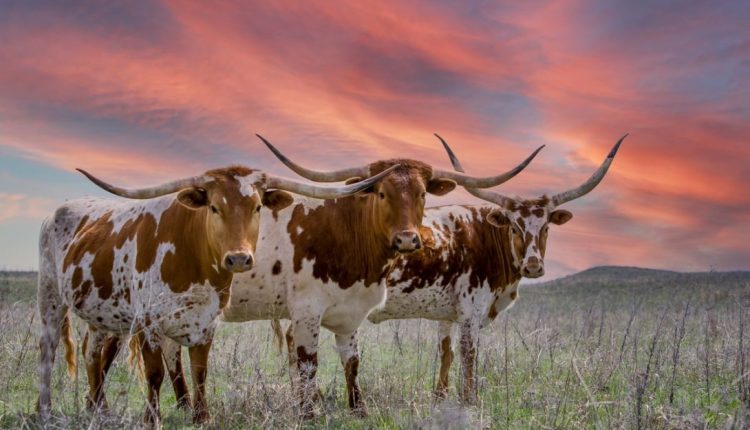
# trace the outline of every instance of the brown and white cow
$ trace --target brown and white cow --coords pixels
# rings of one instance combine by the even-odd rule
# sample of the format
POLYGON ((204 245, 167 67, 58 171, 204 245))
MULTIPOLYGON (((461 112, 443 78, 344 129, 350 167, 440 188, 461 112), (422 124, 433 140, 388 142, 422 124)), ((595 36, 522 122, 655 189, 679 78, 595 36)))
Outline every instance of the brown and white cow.
MULTIPOLYGON (((436 392, 438 398, 445 397, 448 385, 448 373, 453 359, 451 330, 455 323, 460 327, 460 349, 462 364, 461 399, 469 403, 477 401, 474 380, 475 361, 479 330, 493 321, 500 312, 512 305, 517 298, 518 284, 522 277, 535 278, 544 275, 544 260, 549 224, 561 225, 573 218, 571 213, 558 207, 591 191, 604 177, 624 137, 616 144, 597 171, 581 186, 562 193, 532 199, 506 197, 496 192, 467 188, 470 193, 493 204, 477 206, 446 206, 426 209, 424 225, 430 226, 432 236, 422 253, 399 258, 394 264, 395 268, 388 276, 388 296, 384 307, 376 310, 367 317, 374 324, 391 319, 425 318, 438 321, 439 352, 441 365, 436 392)), ((446 143, 441 139, 456 170, 464 172, 461 165, 446 143)))
POLYGON ((160 340, 168 338, 189 348, 195 388, 195 422, 201 422, 210 418, 205 403, 205 385, 208 355, 218 315, 229 303, 233 274, 249 270, 255 265, 261 208, 268 207, 276 217, 279 210, 291 204, 294 199, 286 191, 323 198, 335 198, 353 194, 370 187, 388 172, 357 184, 340 187, 319 187, 275 177, 244 167, 230 167, 150 188, 131 190, 110 185, 81 170, 92 181, 109 192, 135 200, 88 198, 65 202, 42 225, 40 236, 40 257, 38 304, 42 321, 39 411, 44 420, 51 412, 50 381, 55 351, 63 330, 69 371, 76 368, 69 310, 88 323, 87 345, 85 358, 90 387, 89 406, 105 406, 101 357, 102 342, 108 333, 135 335, 141 348, 148 388, 148 406, 144 420, 155 425, 159 420, 158 397, 163 374, 160 340))
MULTIPOLYGON (((345 368, 350 407, 356 414, 366 414, 366 408, 356 381, 359 360, 354 335, 358 327, 371 310, 384 302, 386 291, 383 279, 396 255, 411 253, 422 248, 422 222, 426 193, 444 195, 455 188, 456 183, 476 187, 489 187, 506 181, 520 172, 532 159, 533 155, 515 169, 494 177, 476 178, 454 172, 437 170, 422 162, 405 159, 378 161, 362 167, 345 169, 334 172, 318 172, 297 165, 268 143, 269 147, 285 165, 306 178, 319 182, 350 181, 373 176, 395 165, 400 166, 364 192, 355 196, 324 202, 296 198, 292 209, 276 215, 262 225, 258 245, 258 263, 255 269, 235 277, 232 288, 232 301, 221 317, 224 321, 235 322, 266 320, 291 319, 287 342, 290 352, 290 372, 299 398, 303 416, 310 417, 314 415, 313 401, 318 391, 315 379, 318 362, 318 338, 321 325, 334 333, 342 364, 345 368)), ((165 357, 168 367, 176 371, 172 374, 177 398, 186 398, 187 391, 180 361, 179 347, 165 346, 165 357)))

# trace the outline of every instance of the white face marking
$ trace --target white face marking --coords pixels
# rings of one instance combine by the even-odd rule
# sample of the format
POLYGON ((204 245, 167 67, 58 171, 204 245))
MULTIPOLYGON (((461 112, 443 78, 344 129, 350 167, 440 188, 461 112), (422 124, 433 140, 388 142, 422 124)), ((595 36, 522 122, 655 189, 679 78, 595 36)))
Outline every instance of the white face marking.
POLYGON ((222 202, 226 205, 228 204, 226 197, 223 196, 222 198, 222 202))
POLYGON ((240 184, 240 191, 242 195, 246 197, 250 197, 254 194, 257 194, 256 185, 261 183, 263 179, 263 174, 259 172, 254 172, 246 176, 235 176, 235 178, 240 184))

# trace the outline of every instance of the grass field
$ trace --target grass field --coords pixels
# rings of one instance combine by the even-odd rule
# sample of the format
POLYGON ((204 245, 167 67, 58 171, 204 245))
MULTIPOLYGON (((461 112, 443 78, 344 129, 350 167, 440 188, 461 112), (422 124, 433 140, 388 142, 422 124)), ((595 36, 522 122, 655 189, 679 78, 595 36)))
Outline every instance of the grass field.
MULTIPOLYGON (((298 422, 284 360, 275 350, 268 322, 222 325, 212 350, 208 393, 214 428, 318 427, 323 428, 638 428, 673 429, 708 428, 748 428, 750 418, 750 272, 682 274, 671 272, 609 267, 592 269, 561 280, 521 288, 517 305, 482 332, 478 361, 479 405, 463 409, 455 400, 459 373, 456 361, 451 374, 451 392, 448 400, 436 405, 431 395, 438 366, 435 323, 413 319, 376 325, 365 323, 360 332, 361 363, 360 380, 371 415, 366 419, 353 418, 348 412, 343 375, 331 334, 322 334, 319 379, 324 395, 322 417, 309 423, 298 422)), ((38 326, 35 304, 35 273, 0 273, 0 428, 38 428, 34 413, 37 394, 38 326)), ((61 428, 125 428, 138 426, 145 405, 141 383, 129 372, 122 353, 108 379, 107 394, 112 412, 106 416, 93 416, 85 410, 86 379, 82 368, 77 382, 67 378, 59 350, 53 381, 54 426, 61 428)), ((165 428, 190 427, 190 416, 174 409, 174 397, 167 380, 162 389, 162 412, 165 428)))

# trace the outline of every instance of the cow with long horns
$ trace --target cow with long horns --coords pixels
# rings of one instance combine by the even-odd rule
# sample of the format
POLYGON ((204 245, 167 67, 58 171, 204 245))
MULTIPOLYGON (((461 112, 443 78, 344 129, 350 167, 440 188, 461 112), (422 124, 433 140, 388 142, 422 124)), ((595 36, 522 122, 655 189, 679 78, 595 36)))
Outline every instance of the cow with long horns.
MULTIPOLYGON (((460 328, 460 350, 462 367, 461 398, 468 403, 476 402, 476 391, 474 375, 476 353, 480 329, 492 322, 500 312, 512 305, 518 297, 518 283, 523 277, 536 278, 544 275, 544 261, 549 225, 563 225, 572 218, 571 212, 557 207, 591 192, 604 177, 625 135, 616 144, 596 172, 584 183, 578 187, 561 193, 532 199, 508 197, 496 192, 466 187, 468 192, 492 204, 477 206, 446 206, 426 209, 425 224, 431 227, 432 238, 421 254, 400 257, 394 264, 394 268, 388 277, 388 296, 385 306, 371 313, 367 319, 375 323, 391 319, 425 318, 438 321, 439 352, 441 365, 435 394, 438 398, 445 397, 448 385, 448 374, 453 358, 451 330, 456 323, 460 328)), ((436 135, 441 140, 456 170, 464 172, 458 160, 443 139, 436 135)))
POLYGON ((90 389, 87 404, 92 408, 104 407, 106 403, 103 386, 104 368, 100 351, 108 333, 132 334, 140 345, 148 387, 148 405, 144 418, 147 423, 156 424, 159 420, 159 390, 163 377, 161 341, 166 338, 188 347, 195 386, 194 420, 201 423, 210 417, 204 400, 208 356, 218 316, 230 301, 230 286, 234 274, 250 270, 256 263, 256 245, 261 227, 260 212, 264 206, 275 213, 291 204, 293 199, 287 191, 317 198, 333 199, 350 195, 371 187, 398 167, 394 166, 362 182, 339 187, 321 187, 275 177, 242 166, 211 170, 201 175, 149 188, 130 190, 111 185, 81 170, 92 181, 105 190, 131 200, 92 198, 69 201, 62 205, 43 223, 40 234, 40 263, 38 287, 38 305, 42 321, 40 367, 40 393, 38 406, 43 420, 51 413, 50 381, 56 347, 63 335, 68 369, 74 373, 76 365, 69 310, 88 323, 85 360, 90 389))
MULTIPOLYGON (((325 172, 308 169, 293 162, 267 141, 267 146, 284 164, 303 177, 319 182, 359 181, 398 166, 370 188, 355 196, 325 202, 297 199, 292 209, 277 215, 262 225, 258 245, 258 264, 254 269, 234 278, 231 305, 224 311, 222 319, 231 322, 258 320, 272 320, 278 329, 278 319, 292 320, 286 339, 290 354, 290 371, 304 417, 315 416, 314 401, 318 392, 316 381, 318 337, 321 325, 334 333, 341 361, 345 369, 350 408, 357 414, 366 415, 366 407, 356 381, 359 360, 354 334, 361 323, 373 309, 385 301, 386 289, 383 281, 396 255, 413 253, 423 247, 422 222, 426 194, 445 195, 459 185, 479 188, 490 187, 505 182, 523 170, 535 154, 510 171, 499 175, 479 178, 455 172, 439 170, 419 161, 404 159, 379 161, 361 167, 325 172)), ((165 346, 165 356, 178 400, 189 396, 181 366, 179 346, 165 346)))

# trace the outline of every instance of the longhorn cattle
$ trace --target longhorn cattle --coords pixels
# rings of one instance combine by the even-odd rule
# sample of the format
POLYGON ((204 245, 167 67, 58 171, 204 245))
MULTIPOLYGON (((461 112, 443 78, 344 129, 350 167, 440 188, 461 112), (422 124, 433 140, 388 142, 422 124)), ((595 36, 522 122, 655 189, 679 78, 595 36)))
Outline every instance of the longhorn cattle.
MULTIPOLYGON (((235 278, 232 288, 232 300, 221 319, 231 322, 292 319, 286 342, 290 351, 290 370, 299 399, 303 416, 309 418, 315 414, 313 401, 318 391, 315 379, 318 362, 317 352, 320 325, 334 333, 341 361, 346 373, 349 404, 355 414, 366 415, 366 408, 356 381, 359 360, 354 337, 355 331, 371 310, 384 302, 386 291, 383 281, 393 259, 400 254, 409 254, 422 248, 422 222, 426 193, 443 195, 454 189, 457 183, 474 187, 489 187, 506 181, 521 171, 534 156, 509 172, 486 178, 477 178, 454 172, 438 170, 422 162, 404 159, 380 161, 359 168, 349 168, 334 172, 321 172, 307 169, 293 162, 268 143, 269 147, 283 163, 302 176, 317 182, 352 181, 377 174, 394 165, 400 166, 361 195, 321 203, 305 199, 296 200, 292 209, 280 214, 262 225, 258 247, 259 256, 257 268, 235 278)), ((172 373, 177 398, 186 398, 187 391, 180 361, 179 348, 167 347, 175 353, 166 356, 167 365, 176 371, 172 373)))
MULTIPOLYGON (((474 367, 479 331, 493 321, 499 313, 513 304, 518 296, 518 283, 523 277, 536 278, 544 275, 544 257, 550 224, 561 225, 573 218, 570 212, 556 207, 589 193, 603 179, 625 135, 616 144, 597 171, 581 186, 562 193, 532 199, 507 197, 495 192, 466 188, 472 194, 492 204, 477 206, 446 206, 426 209, 424 224, 430 227, 432 237, 423 253, 400 257, 394 264, 394 268, 388 277, 388 296, 385 306, 371 313, 367 319, 375 323, 391 319, 425 318, 438 321, 439 352, 441 365, 435 393, 438 398, 445 397, 448 385, 448 374, 453 358, 451 330, 455 323, 460 326, 460 349, 462 368, 461 399, 468 403, 475 403, 474 367)), ((461 165, 446 143, 438 136, 449 153, 454 169, 463 172, 461 165)))
POLYGON ((62 205, 42 225, 40 236, 40 264, 38 290, 38 305, 42 321, 39 412, 44 420, 51 412, 50 380, 55 351, 62 334, 65 338, 68 371, 74 371, 76 365, 69 310, 88 323, 87 344, 85 358, 90 388, 88 403, 90 407, 104 407, 106 403, 103 386, 104 375, 100 351, 107 333, 133 334, 141 349, 148 386, 148 405, 144 418, 147 423, 159 424, 159 389, 164 376, 160 340, 168 338, 189 348, 195 391, 194 420, 201 423, 210 417, 205 403, 207 360, 218 315, 230 301, 230 287, 233 274, 249 270, 255 265, 261 207, 267 207, 275 215, 294 200, 287 191, 322 198, 337 198, 369 188, 390 171, 360 183, 336 188, 313 186, 275 177, 244 167, 230 167, 150 188, 131 190, 110 185, 81 170, 92 181, 109 192, 138 201, 91 198, 70 201, 62 205))

